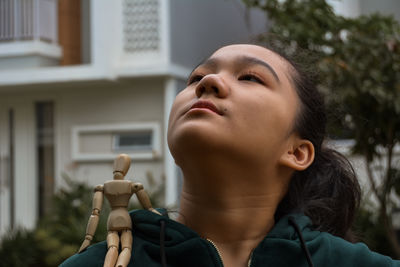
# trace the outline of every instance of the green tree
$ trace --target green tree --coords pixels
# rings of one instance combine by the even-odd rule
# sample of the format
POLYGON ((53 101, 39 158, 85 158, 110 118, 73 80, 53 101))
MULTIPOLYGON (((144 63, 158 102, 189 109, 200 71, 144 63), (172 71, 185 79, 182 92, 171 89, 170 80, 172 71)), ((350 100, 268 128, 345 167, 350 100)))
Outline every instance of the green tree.
MULTIPOLYGON (((286 49, 286 53, 294 55, 303 54, 302 50, 310 51, 314 55, 309 63, 319 67, 319 87, 328 97, 330 107, 339 106, 342 112, 338 120, 340 128, 345 128, 355 142, 352 152, 361 155, 364 159, 372 193, 378 203, 378 214, 377 223, 382 226, 386 237, 390 244, 395 257, 400 259, 400 247, 392 221, 392 214, 397 208, 396 201, 400 196, 400 176, 399 161, 394 158, 394 147, 399 144, 400 130, 400 27, 394 17, 377 14, 366 15, 354 18, 345 18, 335 14, 331 6, 324 0, 243 0, 249 6, 258 7, 265 11, 272 24, 267 35, 260 36, 261 40, 271 43, 276 47, 286 49)), ((339 127, 330 127, 337 130, 339 127)))
MULTIPOLYGON (((64 176, 67 186, 59 190, 52 198, 53 203, 52 208, 48 215, 40 219, 35 230, 15 229, 3 237, 0 246, 0 266, 31 267, 39 266, 44 267, 58 266, 64 260, 75 253, 78 249, 85 235, 86 225, 91 209, 91 200, 94 190, 84 183, 74 181, 68 177, 64 176)), ((105 223, 108 207, 106 204, 101 215, 101 217, 98 229, 93 242, 104 240, 106 233, 105 223)))
POLYGON ((395 145, 399 144, 400 132, 400 43, 399 37, 400 29, 399 25, 393 18, 374 14, 369 16, 362 16, 348 22, 348 30, 344 31, 342 44, 335 46, 335 53, 325 58, 320 65, 324 73, 330 73, 325 78, 326 85, 337 93, 333 101, 344 104, 348 112, 347 125, 354 137, 355 143, 352 151, 363 156, 366 164, 367 174, 372 191, 379 204, 379 217, 386 231, 386 235, 397 258, 400 258, 400 246, 392 222, 392 213, 397 208, 394 199, 400 197, 400 172, 398 164, 393 157, 395 145))

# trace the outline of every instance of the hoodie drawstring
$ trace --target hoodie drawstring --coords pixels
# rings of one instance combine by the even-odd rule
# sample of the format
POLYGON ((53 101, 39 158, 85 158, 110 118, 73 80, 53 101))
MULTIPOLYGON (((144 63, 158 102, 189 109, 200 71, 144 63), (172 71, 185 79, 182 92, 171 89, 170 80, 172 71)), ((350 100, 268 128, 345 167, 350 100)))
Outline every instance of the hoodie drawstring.
POLYGON ((161 263, 163 267, 167 267, 166 257, 165 246, 165 221, 163 220, 160 221, 161 226, 160 233, 160 249, 161 263))
POLYGON ((296 222, 294 218, 295 217, 290 216, 288 219, 290 225, 291 224, 294 228, 299 237, 301 246, 303 250, 303 251, 306 255, 307 261, 310 267, 312 267, 314 266, 312 261, 310 253, 306 245, 303 237, 299 227, 296 222))

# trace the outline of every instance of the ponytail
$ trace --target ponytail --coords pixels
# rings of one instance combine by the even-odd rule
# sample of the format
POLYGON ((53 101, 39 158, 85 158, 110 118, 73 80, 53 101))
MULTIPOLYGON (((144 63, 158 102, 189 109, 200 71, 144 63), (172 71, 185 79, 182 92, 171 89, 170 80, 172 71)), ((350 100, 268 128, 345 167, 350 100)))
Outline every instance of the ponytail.
POLYGON ((359 184, 353 168, 350 163, 343 155, 336 151, 327 147, 324 143, 326 123, 326 114, 324 100, 321 94, 317 89, 312 81, 311 77, 302 71, 297 64, 281 53, 277 53, 287 60, 292 69, 291 78, 300 101, 300 107, 294 125, 293 131, 299 134, 301 138, 306 139, 313 143, 315 152, 314 162, 304 171, 298 171, 293 174, 288 190, 287 194, 278 207, 275 217, 277 219, 289 213, 296 212, 301 212, 308 216, 312 221, 313 225, 316 230, 324 231, 343 238, 349 241, 353 241, 351 227, 354 219, 354 215, 359 205, 361 193, 359 184))
POLYGON ((329 148, 323 148, 311 166, 305 170, 294 174, 290 183, 287 195, 279 205, 277 216, 281 216, 293 212, 301 212, 308 216, 311 220, 315 229, 321 231, 328 232, 332 234, 343 238, 349 241, 353 241, 353 236, 351 230, 355 212, 359 205, 360 197, 360 188, 354 171, 348 160, 342 155, 336 151, 329 148))

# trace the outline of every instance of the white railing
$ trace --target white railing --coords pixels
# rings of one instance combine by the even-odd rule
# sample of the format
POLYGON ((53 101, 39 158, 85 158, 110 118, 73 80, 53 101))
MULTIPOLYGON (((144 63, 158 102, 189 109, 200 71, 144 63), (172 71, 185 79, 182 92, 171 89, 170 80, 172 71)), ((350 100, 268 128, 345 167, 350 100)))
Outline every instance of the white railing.
POLYGON ((57 43, 57 31, 58 23, 57 0, 0 0, 0 41, 35 40, 40 40, 53 43, 57 43))

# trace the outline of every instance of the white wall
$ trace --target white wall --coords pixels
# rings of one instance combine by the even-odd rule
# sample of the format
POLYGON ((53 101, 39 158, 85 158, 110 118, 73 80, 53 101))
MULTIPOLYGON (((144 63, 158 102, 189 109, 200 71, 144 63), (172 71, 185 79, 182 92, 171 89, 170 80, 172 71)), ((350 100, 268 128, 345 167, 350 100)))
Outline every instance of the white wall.
POLYGON ((361 15, 360 2, 359 0, 328 0, 328 3, 330 3, 336 13, 346 17, 355 17, 361 15))
POLYGON ((400 20, 400 1, 396 0, 362 0, 360 4, 361 13, 366 14, 376 12, 380 12, 381 14, 388 15, 393 15, 399 22, 400 20))

